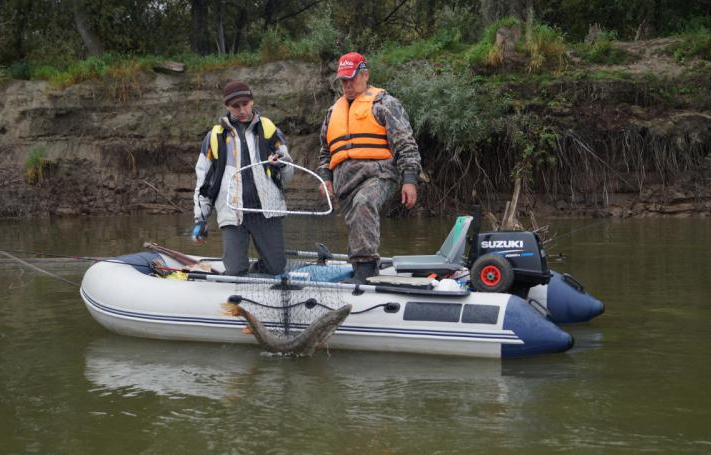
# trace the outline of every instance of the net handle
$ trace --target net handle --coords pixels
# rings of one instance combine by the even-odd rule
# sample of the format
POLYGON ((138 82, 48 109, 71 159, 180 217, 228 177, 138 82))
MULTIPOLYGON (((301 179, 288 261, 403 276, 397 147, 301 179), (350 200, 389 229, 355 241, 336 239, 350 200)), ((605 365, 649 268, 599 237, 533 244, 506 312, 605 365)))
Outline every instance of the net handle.
MULTIPOLYGON (((287 165, 303 171, 313 176, 318 179, 324 189, 328 206, 328 210, 324 211, 301 211, 279 210, 271 210, 247 208, 242 208, 235 206, 230 202, 232 199, 231 195, 234 184, 231 180, 227 193, 227 206, 231 209, 237 211, 275 214, 292 215, 315 215, 322 216, 332 214, 333 208, 329 192, 325 182, 318 174, 308 169, 291 162, 285 161, 278 159, 276 163, 287 165)), ((255 163, 240 168, 235 172, 239 173, 247 169, 265 164, 272 163, 270 160, 266 160, 255 163)))

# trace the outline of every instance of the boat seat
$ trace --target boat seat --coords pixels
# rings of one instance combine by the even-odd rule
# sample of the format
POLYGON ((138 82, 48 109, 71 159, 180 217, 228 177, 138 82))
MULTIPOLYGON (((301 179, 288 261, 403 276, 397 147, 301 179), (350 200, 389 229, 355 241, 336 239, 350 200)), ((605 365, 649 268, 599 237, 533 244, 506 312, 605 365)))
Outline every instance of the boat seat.
POLYGON ((431 255, 394 256, 392 259, 395 270, 399 273, 411 273, 414 275, 427 275, 433 273, 440 275, 447 275, 462 269, 465 266, 464 255, 467 243, 467 235, 473 216, 459 216, 441 247, 435 254, 431 255))

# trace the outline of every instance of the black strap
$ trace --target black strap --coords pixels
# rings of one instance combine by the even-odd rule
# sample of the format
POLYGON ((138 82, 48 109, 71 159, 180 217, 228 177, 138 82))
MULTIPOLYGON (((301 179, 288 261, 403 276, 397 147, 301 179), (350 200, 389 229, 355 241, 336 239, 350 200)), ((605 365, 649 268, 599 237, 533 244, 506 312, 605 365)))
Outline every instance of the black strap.
POLYGON ((355 144, 349 143, 337 148, 330 153, 333 154, 338 153, 339 151, 357 148, 362 148, 385 149, 390 149, 389 145, 385 144, 355 144))
POLYGON ((226 129, 222 134, 218 134, 218 160, 211 160, 211 166, 206 175, 202 186, 199 191, 199 195, 208 198, 213 206, 214 205, 220 190, 220 188, 226 165, 227 155, 225 135, 228 133, 226 129))
POLYGON ((335 138, 328 144, 329 148, 335 143, 341 141, 357 138, 371 138, 387 140, 387 135, 376 134, 372 133, 357 133, 353 134, 349 134, 345 135, 335 138))
MULTIPOLYGON (((270 139, 266 139, 261 119, 256 126, 255 133, 257 136, 257 142, 259 150, 260 161, 266 161, 271 154, 275 153, 276 149, 276 143, 278 140, 278 135, 276 130, 270 139)), ((263 165, 266 174, 268 168, 271 174, 271 178, 275 185, 281 190, 283 189, 280 173, 280 170, 275 166, 271 166, 268 162, 263 165)))

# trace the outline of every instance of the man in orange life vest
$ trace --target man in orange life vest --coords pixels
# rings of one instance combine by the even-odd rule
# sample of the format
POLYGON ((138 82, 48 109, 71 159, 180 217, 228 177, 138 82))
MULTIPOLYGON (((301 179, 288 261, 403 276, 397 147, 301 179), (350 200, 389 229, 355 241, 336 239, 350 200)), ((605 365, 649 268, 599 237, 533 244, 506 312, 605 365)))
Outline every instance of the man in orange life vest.
POLYGON ((365 58, 360 53, 352 52, 340 57, 336 78, 340 79, 344 93, 328 111, 321 129, 321 148, 319 154, 319 173, 326 183, 327 190, 336 196, 342 209, 348 231, 348 255, 354 269, 353 283, 365 283, 367 278, 378 274, 377 262, 380 239, 380 209, 393 195, 401 179, 401 201, 409 210, 415 206, 417 199, 417 178, 421 169, 419 150, 413 136, 411 125, 401 103, 386 91, 368 85, 369 72, 365 58))

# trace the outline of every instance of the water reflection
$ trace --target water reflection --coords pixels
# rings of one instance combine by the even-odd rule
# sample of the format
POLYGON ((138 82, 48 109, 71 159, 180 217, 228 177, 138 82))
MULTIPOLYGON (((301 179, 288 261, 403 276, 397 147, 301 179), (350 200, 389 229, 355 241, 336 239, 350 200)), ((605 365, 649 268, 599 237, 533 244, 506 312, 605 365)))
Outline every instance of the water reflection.
POLYGON ((470 447, 473 442, 480 445, 519 436, 507 434, 516 421, 523 420, 555 391, 554 380, 573 377, 574 364, 566 355, 554 356, 543 362, 508 363, 495 360, 342 351, 322 352, 311 358, 276 357, 262 354, 257 347, 245 346, 165 342, 135 339, 110 335, 90 342, 85 351, 84 377, 92 384, 91 394, 145 401, 156 395, 177 401, 173 412, 163 416, 152 432, 159 433, 162 426, 200 425, 202 434, 219 448, 238 443, 246 452, 303 453, 379 453, 392 445, 412 451, 435 452, 443 447, 470 447), (240 427, 240 435, 224 432, 221 426, 226 420, 240 427), (255 440, 248 436, 261 434, 263 439, 255 440))
MULTIPOLYGON (((344 398, 372 402, 381 399, 393 399, 403 394, 414 384, 426 384, 433 386, 455 382, 488 383, 487 389, 492 395, 483 399, 495 398, 499 402, 506 393, 506 386, 502 380, 501 362, 497 360, 438 357, 425 357, 410 355, 340 351, 328 352, 322 351, 312 358, 296 358, 267 355, 254 346, 164 342, 108 335, 88 344, 85 353, 85 377, 96 386, 96 391, 116 391, 123 395, 134 395, 141 392, 150 392, 163 396, 193 396, 214 399, 238 399, 249 395, 249 389, 259 382, 260 394, 274 395, 282 390, 285 376, 290 377, 289 382, 308 384, 314 381, 322 382, 347 391, 344 398)), ((303 398, 310 402, 310 395, 303 398)))

